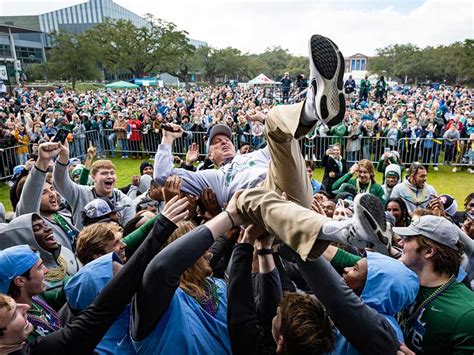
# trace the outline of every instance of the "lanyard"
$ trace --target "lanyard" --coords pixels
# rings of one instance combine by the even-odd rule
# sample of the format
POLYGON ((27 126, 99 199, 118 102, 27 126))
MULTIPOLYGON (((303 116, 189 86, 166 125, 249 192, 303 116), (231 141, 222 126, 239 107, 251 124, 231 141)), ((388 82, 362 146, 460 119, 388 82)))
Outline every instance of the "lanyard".
POLYGON ((63 217, 57 213, 54 213, 52 216, 53 221, 58 224, 61 228, 67 235, 71 242, 71 243, 73 250, 71 251, 75 252, 75 244, 76 238, 78 234, 74 229, 72 229, 63 217))
POLYGON ((456 275, 452 275, 448 281, 440 286, 427 298, 422 302, 412 314, 400 323, 402 329, 403 329, 417 317, 420 312, 424 309, 438 297, 444 292, 453 284, 456 279, 456 275))

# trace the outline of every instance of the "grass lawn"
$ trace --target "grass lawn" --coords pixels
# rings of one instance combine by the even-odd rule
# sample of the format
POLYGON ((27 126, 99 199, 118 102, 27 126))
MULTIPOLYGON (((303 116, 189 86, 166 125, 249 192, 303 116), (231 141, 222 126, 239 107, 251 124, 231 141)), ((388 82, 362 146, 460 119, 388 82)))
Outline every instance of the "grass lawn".
MULTIPOLYGON (((448 193, 457 200, 459 208, 461 210, 464 199, 469 193, 474 191, 474 175, 467 172, 463 172, 451 173, 451 167, 440 166, 440 170, 437 172, 430 170, 428 177, 428 183, 434 186, 439 194, 448 193)), ((113 161, 117 168, 116 172, 118 181, 117 186, 124 186, 130 183, 131 176, 135 175, 139 175, 139 166, 140 160, 114 158, 113 161)), ((0 182, 0 201, 4 204, 7 211, 11 211, 12 208, 9 197, 9 190, 5 182, 0 182)), ((323 169, 315 169, 314 176, 318 181, 322 181, 323 169)), ((382 175, 377 172, 376 181, 382 182, 382 175)))

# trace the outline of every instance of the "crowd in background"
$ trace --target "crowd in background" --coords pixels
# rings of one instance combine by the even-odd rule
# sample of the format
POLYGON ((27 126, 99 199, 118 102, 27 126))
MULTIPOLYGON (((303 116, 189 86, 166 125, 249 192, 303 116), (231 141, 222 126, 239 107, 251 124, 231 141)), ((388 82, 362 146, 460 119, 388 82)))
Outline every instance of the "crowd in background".
MULTIPOLYGON (((0 353, 70 353, 161 354, 165 353, 240 354, 470 353, 474 352, 474 299, 472 291, 474 272, 474 192, 466 191, 465 201, 457 201, 427 183, 429 166, 436 166, 443 151, 445 163, 457 166, 467 157, 466 168, 473 169, 474 125, 472 90, 464 88, 405 88, 401 91, 367 91, 358 96, 346 91, 348 108, 342 122, 330 127, 319 124, 297 142, 295 134, 284 133, 284 122, 275 123, 275 112, 291 112, 260 88, 224 87, 189 90, 154 88, 126 91, 100 91, 78 94, 62 89, 42 93, 22 87, 0 101, 2 157, 13 147, 12 183, 10 197, 15 212, 0 224, 0 353), (124 159, 137 159, 137 173, 127 186, 117 187, 116 165, 105 158, 119 155, 124 159), (315 159, 325 168, 322 182, 312 178, 315 159), (383 181, 375 181, 375 170, 383 172, 383 181), (69 136, 56 140, 62 129, 69 136), (297 194, 310 198, 301 203, 297 194)), ((301 125, 301 117, 279 117, 295 120, 301 125)))
MULTIPOLYGON (((177 123, 190 133, 175 145, 174 152, 183 155, 192 142, 200 143, 201 153, 205 157, 205 140, 209 130, 215 124, 226 124, 232 129, 235 145, 249 144, 256 149, 265 144, 264 127, 261 122, 248 122, 246 115, 250 110, 255 109, 265 112, 280 103, 269 88, 247 88, 223 86, 192 90, 161 88, 145 88, 141 90, 121 91, 100 91, 78 94, 61 88, 43 93, 25 87, 14 90, 13 95, 0 98, 0 147, 2 154, 3 176, 12 175, 14 166, 23 165, 34 152, 33 145, 50 139, 61 129, 68 130, 72 154, 83 158, 90 143, 97 147, 99 157, 116 157, 116 151, 120 151, 122 158, 138 158, 146 155, 153 156, 160 138, 160 127, 162 123, 177 123)), ((348 107, 344 121, 332 128, 321 124, 300 141, 302 152, 307 160, 321 162, 329 145, 336 143, 341 145, 343 155, 351 164, 363 158, 378 162, 385 152, 397 151, 401 162, 407 165, 415 161, 421 161, 427 166, 432 165, 437 171, 439 164, 452 165, 453 172, 462 167, 472 172, 474 131, 474 116, 472 112, 472 90, 459 87, 438 89, 406 87, 390 91, 385 83, 370 90, 370 81, 363 79, 358 89, 351 78, 346 82, 347 103, 348 107)), ((291 102, 303 98, 305 86, 295 84, 292 98, 303 93, 291 102)))

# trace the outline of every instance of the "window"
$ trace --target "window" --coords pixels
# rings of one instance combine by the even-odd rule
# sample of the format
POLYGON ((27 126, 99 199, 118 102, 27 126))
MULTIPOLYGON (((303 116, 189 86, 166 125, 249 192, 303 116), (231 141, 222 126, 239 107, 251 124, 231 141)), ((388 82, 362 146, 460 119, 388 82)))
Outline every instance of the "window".
POLYGON ((351 71, 354 71, 355 69, 355 60, 351 60, 351 71))
POLYGON ((365 70, 366 59, 365 61, 365 59, 361 59, 361 70, 365 70))
POLYGON ((359 71, 360 69, 360 60, 356 60, 356 70, 359 71))

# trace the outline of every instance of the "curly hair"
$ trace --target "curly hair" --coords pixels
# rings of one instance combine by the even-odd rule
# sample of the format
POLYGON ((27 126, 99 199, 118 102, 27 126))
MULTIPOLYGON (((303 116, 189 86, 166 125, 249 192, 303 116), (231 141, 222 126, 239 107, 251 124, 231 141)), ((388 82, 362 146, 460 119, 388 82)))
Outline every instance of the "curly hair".
POLYGON ((334 349, 336 337, 332 323, 329 318, 324 307, 320 302, 308 295, 303 295, 294 293, 290 293, 283 298, 279 306, 281 317, 281 322, 280 333, 283 337, 286 351, 289 354, 313 354, 330 352, 334 349))
POLYGON ((95 223, 84 228, 79 234, 77 241, 76 255, 82 264, 85 265, 94 260, 94 255, 103 255, 106 246, 108 242, 115 240, 115 235, 112 228, 115 225, 111 223, 95 223))

